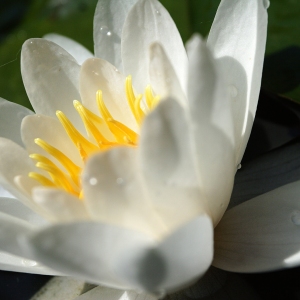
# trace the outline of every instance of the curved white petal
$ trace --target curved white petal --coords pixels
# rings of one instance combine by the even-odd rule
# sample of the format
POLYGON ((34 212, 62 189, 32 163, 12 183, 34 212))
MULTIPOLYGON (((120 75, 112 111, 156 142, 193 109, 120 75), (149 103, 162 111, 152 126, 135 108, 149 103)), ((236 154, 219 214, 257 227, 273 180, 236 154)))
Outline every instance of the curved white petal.
POLYGON ((23 142, 26 147, 27 152, 30 154, 40 154, 49 158, 56 164, 60 165, 59 162, 50 155, 34 142, 35 138, 39 138, 43 140, 60 151, 73 161, 77 165, 81 167, 83 164, 78 150, 69 137, 60 122, 56 119, 43 115, 32 115, 34 116, 29 116, 24 119, 21 126, 21 133, 23 142))
POLYGON ((0 136, 9 139, 22 146, 23 145, 20 133, 20 126, 23 118, 28 115, 32 115, 32 111, 22 106, 15 103, 10 102, 0 97, 0 136))
POLYGON ((123 69, 121 55, 121 36, 124 23, 127 16, 129 12, 132 7, 138 0, 109 0, 111 1, 103 0, 99 0, 96 9, 94 17, 94 43, 95 53, 96 57, 102 58, 108 61, 118 68, 122 73, 123 69))
POLYGON ((134 291, 126 291, 99 286, 78 297, 73 300, 97 300, 101 299, 108 300, 158 300, 158 298, 154 296, 144 293, 138 293, 134 291))
POLYGON ((73 196, 70 194, 62 190, 40 187, 36 187, 33 191, 32 197, 35 202, 46 211, 51 216, 51 220, 57 222, 68 222, 78 220, 76 221, 89 219, 87 212, 85 208, 85 203, 77 197, 73 196))
POLYGON ((142 126, 138 152, 139 157, 140 171, 145 181, 147 192, 154 207, 166 225, 169 230, 173 229, 195 217, 201 213, 206 211, 207 205, 199 188, 199 184, 194 165, 194 157, 191 146, 191 140, 184 110, 175 100, 170 98, 161 102, 155 110, 146 117, 142 126))
POLYGON ((11 141, 4 138, 0 138, 0 181, 3 187, 13 194, 16 198, 20 200, 34 210, 39 212, 38 208, 31 200, 27 195, 26 192, 24 193, 20 190, 16 184, 15 179, 18 176, 24 176, 28 177, 28 173, 34 171, 35 169, 34 165, 31 161, 26 151, 22 147, 11 141))
POLYGON ((130 147, 118 147, 100 154, 96 154, 88 160, 83 173, 83 182, 84 200, 88 210, 95 220, 99 220, 106 223, 132 229, 154 236, 159 236, 164 233, 164 228, 155 213, 144 190, 139 173, 136 156, 137 156, 137 150, 130 147))
POLYGON ((162 98, 168 97, 172 97, 179 101, 182 105, 186 105, 186 98, 180 85, 178 78, 172 65, 167 55, 164 50, 163 46, 159 43, 155 42, 150 47, 149 75, 150 77, 151 86, 156 94, 157 94, 162 98))
POLYGON ((47 224, 45 220, 39 215, 27 207, 18 200, 17 199, 1 197, 0 200, 0 212, 11 216, 27 222, 31 225, 37 228, 42 226, 43 225, 47 224))
POLYGON ((146 291, 153 292, 163 291, 164 292, 177 290, 191 283, 204 274, 209 267, 213 257, 213 228, 210 217, 206 215, 201 215, 181 227, 156 246, 139 256, 130 255, 128 260, 124 260, 120 257, 116 264, 115 271, 119 274, 127 281, 134 286, 146 291), (131 266, 135 266, 133 269, 131 266))
POLYGON ((145 236, 135 231, 96 222, 81 222, 79 223, 73 223, 56 225, 41 231, 28 241, 29 247, 36 259, 53 268, 66 274, 80 278, 91 283, 101 284, 117 288, 128 288, 127 284, 116 275, 114 268, 114 264, 121 256, 125 261, 129 255, 137 255, 149 248, 154 242, 145 236))
POLYGON ((178 78, 184 92, 186 91, 187 69, 188 62, 185 49, 179 33, 174 22, 165 8, 156 0, 139 0, 133 7, 129 13, 124 25, 122 36, 122 57, 125 75, 132 75, 134 85, 138 93, 142 93, 149 82, 149 47, 153 42, 157 42, 161 43, 167 54, 178 78))
POLYGON ((0 270, 7 271, 26 273, 36 274, 47 275, 61 275, 61 274, 42 265, 33 260, 26 259, 21 257, 9 254, 4 252, 0 252, 0 270))
POLYGON ((11 198, 15 198, 15 197, 0 185, 0 197, 11 198))
POLYGON ((87 59, 94 56, 90 51, 80 44, 72 39, 69 38, 58 34, 52 33, 44 35, 43 38, 50 41, 51 41, 55 43, 64 49, 76 59, 76 60, 80 65, 87 59))
POLYGON ((82 131, 84 131, 82 123, 78 114, 73 106, 73 100, 80 100, 79 87, 79 77, 80 67, 74 58, 66 51, 55 43, 42 39, 28 39, 23 45, 21 55, 21 71, 24 84, 27 94, 36 113, 56 117, 55 112, 59 110, 63 111, 71 121, 82 131))
POLYGON ((231 96, 234 115, 236 144, 236 164, 240 163, 242 157, 250 134, 256 110, 261 81, 262 70, 266 38, 267 22, 266 1, 258 0, 249 1, 247 0, 225 0, 221 2, 214 20, 207 42, 213 51, 214 55, 221 63, 224 69, 226 75, 227 83, 231 96))
POLYGON ((215 257, 213 263, 216 267, 235 272, 255 272, 268 271, 300 265, 300 203, 299 199, 300 191, 300 181, 297 181, 247 201, 227 211, 217 227, 215 231, 215 257))
POLYGON ((99 111, 97 106, 96 97, 97 90, 101 90, 103 94, 103 100, 105 103, 113 118, 124 124, 135 131, 139 130, 128 104, 125 91, 125 76, 120 73, 115 67, 105 60, 95 58, 87 60, 82 66, 80 74, 80 91, 83 103, 86 107, 95 113, 95 112, 99 111))
POLYGON ((203 195, 206 198, 215 226, 220 219, 225 211, 229 201, 232 190, 234 177, 236 169, 234 153, 234 135, 230 103, 226 95, 224 82, 218 65, 202 40, 200 36, 196 35, 191 39, 188 46, 189 62, 189 79, 188 86, 189 118, 190 126, 194 147, 195 165, 197 169, 200 184, 203 195))

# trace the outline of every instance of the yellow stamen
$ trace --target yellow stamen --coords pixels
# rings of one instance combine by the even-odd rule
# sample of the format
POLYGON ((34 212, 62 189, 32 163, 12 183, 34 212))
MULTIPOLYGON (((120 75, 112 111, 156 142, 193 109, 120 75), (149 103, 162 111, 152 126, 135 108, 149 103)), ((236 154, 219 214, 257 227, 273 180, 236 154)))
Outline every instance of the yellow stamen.
MULTIPOLYGON (((95 139, 99 147, 102 148, 102 145, 108 143, 108 141, 100 132, 96 127, 89 117, 85 110, 85 109, 82 104, 78 101, 74 100, 73 103, 75 108, 79 114, 86 128, 89 132, 95 139)), ((81 148, 82 149, 83 149, 82 145, 81 148)))
POLYGON ((70 121, 61 111, 57 111, 56 114, 59 120, 63 126, 68 135, 75 145, 77 146, 78 143, 80 143, 87 153, 90 154, 98 150, 97 146, 88 141, 85 137, 82 136, 80 132, 76 129, 70 121))
MULTIPOLYGON (((76 165, 64 154, 60 151, 54 147, 50 145, 41 139, 37 138, 36 140, 35 138, 35 143, 38 145, 52 156, 58 160, 66 169, 69 173, 75 184, 79 185, 78 174, 81 170, 81 168, 76 165)), ((45 159, 41 159, 43 160, 38 160, 40 161, 47 164, 47 162, 45 162, 45 159)), ((51 162, 49 165, 53 167, 54 164, 51 162)))
MULTIPOLYGON (((91 154, 96 151, 103 151, 119 145, 136 146, 139 138, 138 134, 124 124, 114 119, 103 99, 102 91, 98 90, 96 94, 96 101, 101 117, 92 112, 77 100, 73 101, 74 106, 80 117, 90 138, 94 140, 95 144, 79 132, 63 112, 57 110, 56 114, 59 120, 69 137, 76 147, 81 158, 84 164, 91 154)), ((84 193, 81 187, 80 177, 82 169, 63 153, 59 150, 38 137, 34 142, 38 145, 47 153, 52 157, 50 159, 40 154, 31 154, 30 157, 37 161, 37 167, 47 172, 51 178, 51 180, 41 174, 34 172, 29 173, 28 176, 34 179, 44 186, 60 188, 72 194, 76 195, 79 199, 83 199, 84 193), (55 159, 65 168, 66 172, 62 170, 61 166, 54 163, 51 159, 55 159)), ((131 76, 127 76, 125 84, 125 92, 132 114, 139 125, 141 124, 147 112, 152 110, 156 106, 159 101, 159 96, 154 96, 150 86, 147 86, 145 90, 145 108, 142 104, 143 95, 136 96, 133 89, 131 76)))
POLYGON ((48 187, 56 187, 56 185, 50 180, 44 176, 38 173, 34 172, 31 172, 27 175, 31 178, 34 179, 40 183, 42 185, 48 187))
POLYGON ((103 100, 102 93, 102 91, 100 90, 98 90, 96 95, 96 99, 98 107, 99 110, 101 114, 104 119, 104 120, 111 119, 112 119, 112 117, 103 100))
POLYGON ((109 120, 108 123, 108 125, 111 131, 114 135, 119 143, 123 144, 125 142, 131 141, 128 143, 132 144, 136 144, 137 143, 138 135, 133 131, 125 125, 115 120, 109 120))

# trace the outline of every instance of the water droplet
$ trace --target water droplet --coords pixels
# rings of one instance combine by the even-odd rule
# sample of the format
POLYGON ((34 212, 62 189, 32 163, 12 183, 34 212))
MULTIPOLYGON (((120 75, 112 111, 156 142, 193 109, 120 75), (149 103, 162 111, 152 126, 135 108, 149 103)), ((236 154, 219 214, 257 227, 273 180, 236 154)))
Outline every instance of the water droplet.
POLYGON ((95 186, 98 182, 97 178, 93 177, 89 179, 89 184, 93 186, 95 186))
POLYGON ((161 14, 159 10, 157 10, 155 11, 158 16, 161 16, 161 14))
POLYGON ((124 179, 120 177, 116 179, 116 183, 119 185, 125 184, 124 183, 124 179))
POLYGON ((270 1, 268 0, 263 0, 263 4, 266 9, 268 9, 270 5, 270 1))
POLYGON ((228 88, 229 92, 229 94, 232 98, 236 98, 238 94, 238 90, 237 89, 234 85, 230 85, 228 88))
POLYGON ((120 71, 116 68, 114 68, 114 71, 118 73, 120 73, 120 71))
POLYGON ((112 34, 112 33, 107 26, 102 26, 100 29, 100 33, 107 36, 111 36, 112 34))
POLYGON ((300 225, 300 211, 297 210, 293 212, 291 216, 291 218, 292 222, 296 225, 300 225))
POLYGON ((37 265, 37 262, 32 260, 23 259, 22 262, 24 266, 32 266, 32 267, 37 265))
POLYGON ((238 170, 242 168, 242 165, 240 164, 238 164, 237 169, 238 170))

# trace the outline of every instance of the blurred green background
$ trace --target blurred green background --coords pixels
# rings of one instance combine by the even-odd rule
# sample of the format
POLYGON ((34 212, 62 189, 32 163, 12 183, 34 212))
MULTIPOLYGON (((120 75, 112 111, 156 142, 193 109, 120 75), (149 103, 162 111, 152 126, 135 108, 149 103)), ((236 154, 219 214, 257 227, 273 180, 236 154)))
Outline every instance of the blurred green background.
MULTIPOLYGON (((22 82, 20 71, 20 52, 23 42, 27 39, 34 37, 41 37, 47 33, 53 32, 68 36, 78 41, 93 52, 92 30, 93 26, 93 16, 97 0, 18 0, 1 0, 0 15, 0 96, 8 100, 30 107, 22 82)), ((266 57, 263 78, 263 87, 276 93, 281 93, 300 102, 300 0, 271 0, 271 5, 269 9, 269 24, 266 57)), ((184 41, 188 39, 194 31, 207 36, 220 0, 160 0, 169 11, 177 25, 184 41)))

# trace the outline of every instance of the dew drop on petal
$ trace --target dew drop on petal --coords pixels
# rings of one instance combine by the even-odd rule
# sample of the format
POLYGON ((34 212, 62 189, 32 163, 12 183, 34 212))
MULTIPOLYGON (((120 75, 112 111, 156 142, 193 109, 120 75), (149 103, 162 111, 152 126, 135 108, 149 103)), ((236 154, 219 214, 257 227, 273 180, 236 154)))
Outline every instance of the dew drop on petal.
POLYGON ((124 183, 124 179, 120 177, 116 179, 116 183, 119 185, 123 185, 124 183))
POLYGON ((22 263, 24 266, 31 266, 32 267, 37 265, 37 262, 32 260, 24 259, 23 258, 22 263))
POLYGON ((237 169, 238 170, 242 168, 242 165, 240 164, 238 164, 237 169))
POLYGON ((112 34, 112 33, 107 26, 102 26, 100 29, 100 33, 103 35, 107 36, 111 36, 112 34))
POLYGON ((89 184, 93 186, 95 186, 98 182, 97 178, 93 177, 89 179, 89 184))
POLYGON ((296 210, 295 212, 294 210, 291 216, 291 219, 294 224, 296 225, 300 225, 300 211, 296 210))
POLYGON ((157 10, 155 11, 158 16, 161 16, 161 14, 159 10, 157 10))
POLYGON ((236 98, 238 94, 238 92, 237 88, 233 85, 229 85, 228 88, 229 94, 232 98, 236 98))

